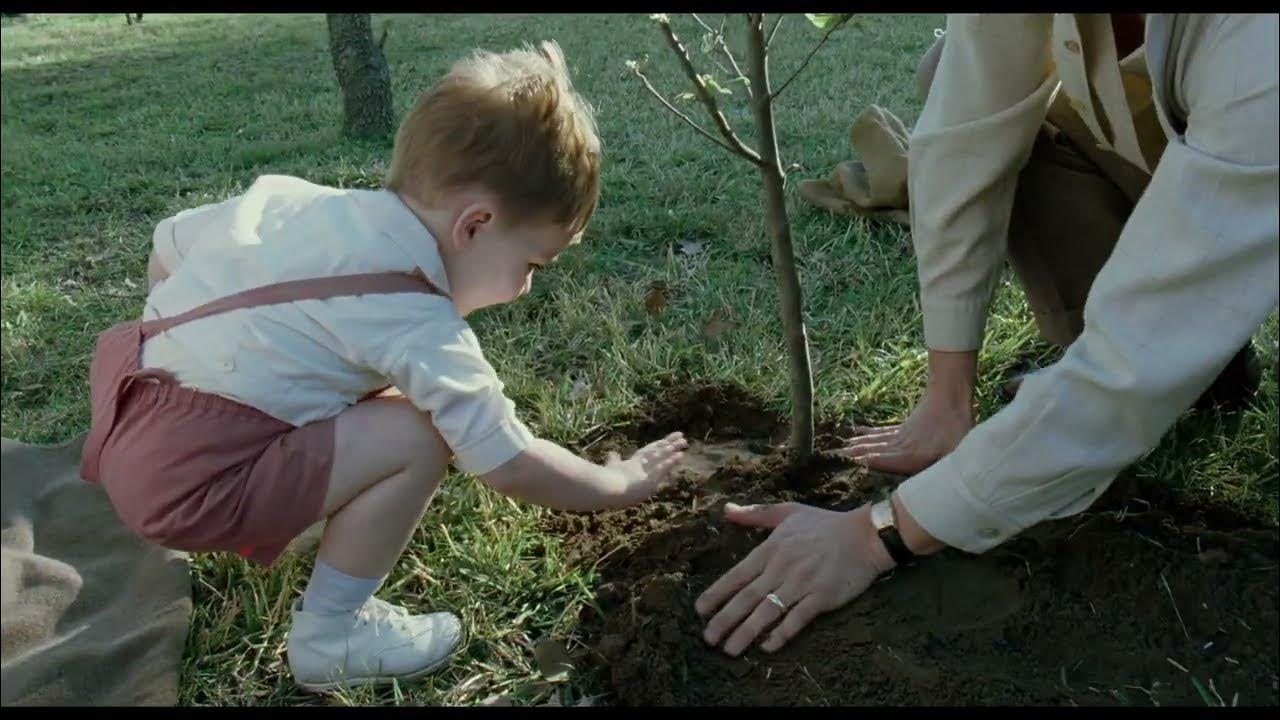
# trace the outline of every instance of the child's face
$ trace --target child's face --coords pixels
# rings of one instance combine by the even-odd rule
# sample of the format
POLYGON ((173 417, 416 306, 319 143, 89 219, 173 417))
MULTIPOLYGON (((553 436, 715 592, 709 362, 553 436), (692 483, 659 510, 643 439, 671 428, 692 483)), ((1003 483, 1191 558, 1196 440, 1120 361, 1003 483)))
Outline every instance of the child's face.
POLYGON ((571 237, 565 229, 554 224, 534 222, 505 227, 497 215, 481 214, 472 225, 464 231, 463 242, 453 248, 449 264, 449 279, 455 306, 462 317, 484 307, 512 302, 529 291, 535 270, 556 258, 570 243, 571 237))

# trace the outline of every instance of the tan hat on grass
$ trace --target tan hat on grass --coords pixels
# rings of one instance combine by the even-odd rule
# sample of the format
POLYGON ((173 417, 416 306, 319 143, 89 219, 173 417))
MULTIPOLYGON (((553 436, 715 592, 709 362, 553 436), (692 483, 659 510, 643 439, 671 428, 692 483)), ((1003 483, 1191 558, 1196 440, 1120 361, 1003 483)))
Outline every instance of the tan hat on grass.
POLYGON ((861 216, 909 225, 907 175, 909 135, 900 119, 889 111, 876 105, 870 105, 854 122, 849 133, 850 142, 860 159, 840 163, 823 179, 802 181, 799 186, 800 195, 809 202, 839 214, 861 216))

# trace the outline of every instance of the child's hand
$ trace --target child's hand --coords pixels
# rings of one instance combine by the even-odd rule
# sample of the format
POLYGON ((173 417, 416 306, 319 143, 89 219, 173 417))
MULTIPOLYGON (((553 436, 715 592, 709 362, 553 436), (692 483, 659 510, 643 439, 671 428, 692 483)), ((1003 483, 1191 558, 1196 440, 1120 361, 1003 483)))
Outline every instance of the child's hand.
POLYGON ((662 439, 654 442, 640 449, 630 458, 623 460, 617 452, 609 451, 605 466, 621 474, 627 483, 626 496, 638 502, 650 496, 677 466, 683 457, 683 451, 688 448, 688 443, 681 432, 675 432, 662 439))

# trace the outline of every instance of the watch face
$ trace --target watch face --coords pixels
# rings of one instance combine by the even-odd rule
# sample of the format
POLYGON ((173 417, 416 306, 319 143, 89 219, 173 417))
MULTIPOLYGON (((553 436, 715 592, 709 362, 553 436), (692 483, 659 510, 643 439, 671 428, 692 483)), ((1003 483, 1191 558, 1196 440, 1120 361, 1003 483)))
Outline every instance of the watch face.
POLYGON ((878 530, 883 530, 893 526, 893 522, 892 509, 890 504, 887 500, 873 504, 871 508, 871 519, 874 527, 878 530))

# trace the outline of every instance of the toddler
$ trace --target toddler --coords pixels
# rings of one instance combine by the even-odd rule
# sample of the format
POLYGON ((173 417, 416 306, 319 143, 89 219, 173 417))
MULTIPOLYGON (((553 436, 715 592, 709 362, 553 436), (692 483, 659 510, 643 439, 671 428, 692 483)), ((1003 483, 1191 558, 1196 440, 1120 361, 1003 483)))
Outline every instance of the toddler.
POLYGON ((321 519, 328 519, 309 584, 293 605, 286 653, 294 680, 310 691, 420 677, 442 666, 461 641, 460 622, 448 612, 417 615, 373 597, 417 526, 429 500, 451 463, 507 496, 560 510, 587 511, 631 505, 646 499, 679 463, 687 443, 679 432, 658 440, 624 460, 614 455, 600 467, 528 432, 464 318, 477 309, 513 301, 528 292, 534 273, 579 239, 598 202, 600 150, 591 108, 573 89, 561 50, 554 42, 503 54, 476 51, 421 97, 398 130, 384 190, 343 190, 282 176, 262 176, 241 196, 179 213, 157 225, 149 267, 152 286, 141 320, 114 327, 100 335, 91 370, 92 425, 85 447, 81 475, 104 487, 122 521, 139 534, 165 547, 194 552, 232 551, 269 566, 293 538, 321 519))

